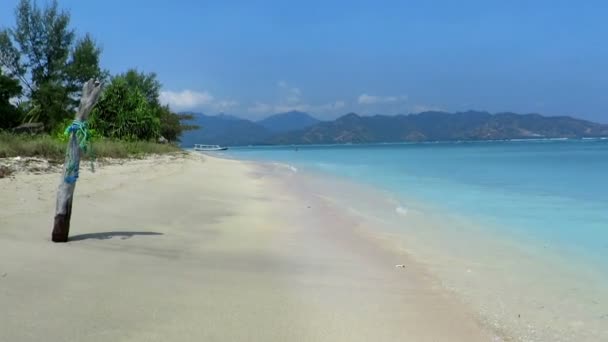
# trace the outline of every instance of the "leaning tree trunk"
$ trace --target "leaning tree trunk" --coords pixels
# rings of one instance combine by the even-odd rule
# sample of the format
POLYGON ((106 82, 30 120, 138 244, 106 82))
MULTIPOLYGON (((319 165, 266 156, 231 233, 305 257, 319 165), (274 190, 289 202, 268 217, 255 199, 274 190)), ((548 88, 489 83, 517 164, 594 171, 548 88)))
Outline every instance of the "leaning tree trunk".
MULTIPOLYGON (((81 151, 76 130, 70 128, 69 142, 67 148, 63 176, 60 183, 57 194, 56 211, 54 219, 54 226, 52 234, 52 242, 68 242, 73 197, 76 181, 78 177, 78 172, 80 164, 81 151)), ((97 101, 101 93, 101 83, 91 79, 84 84, 79 108, 75 116, 74 124, 80 124, 84 125, 90 112, 97 101)))

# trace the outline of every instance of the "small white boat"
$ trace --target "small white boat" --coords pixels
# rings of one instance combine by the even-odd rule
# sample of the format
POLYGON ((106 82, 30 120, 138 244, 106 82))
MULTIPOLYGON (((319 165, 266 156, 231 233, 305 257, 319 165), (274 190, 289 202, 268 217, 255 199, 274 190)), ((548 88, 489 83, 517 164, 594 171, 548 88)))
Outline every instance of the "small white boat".
POLYGON ((226 147, 222 147, 218 145, 209 145, 199 144, 195 144, 194 146, 194 150, 197 151, 221 151, 229 149, 226 147))

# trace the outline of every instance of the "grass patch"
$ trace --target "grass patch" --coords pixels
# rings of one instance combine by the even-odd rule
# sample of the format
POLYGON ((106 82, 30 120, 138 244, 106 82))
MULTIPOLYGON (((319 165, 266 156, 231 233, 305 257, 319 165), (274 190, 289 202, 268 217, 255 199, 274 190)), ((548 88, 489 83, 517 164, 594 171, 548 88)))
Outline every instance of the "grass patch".
POLYGON ((6 133, 0 133, 0 158, 21 156, 26 157, 32 157, 34 156, 52 159, 58 159, 63 157, 65 152, 66 144, 56 140, 47 135, 32 136, 26 135, 18 135, 6 133))
POLYGON ((183 151, 178 147, 171 144, 160 144, 152 142, 142 141, 127 141, 103 139, 93 142, 93 150, 96 157, 101 158, 111 157, 112 158, 120 158, 137 157, 152 154, 165 154, 183 151))
MULTIPOLYGON (((65 153, 67 143, 54 138, 48 135, 18 135, 0 132, 0 158, 14 157, 18 156, 27 157, 40 157, 52 160, 63 160, 65 153)), ((94 139, 92 143, 94 155, 98 158, 124 158, 144 156, 150 154, 165 154, 182 151, 179 147, 169 144, 160 144, 152 142, 142 141, 126 141, 105 139, 94 139)))

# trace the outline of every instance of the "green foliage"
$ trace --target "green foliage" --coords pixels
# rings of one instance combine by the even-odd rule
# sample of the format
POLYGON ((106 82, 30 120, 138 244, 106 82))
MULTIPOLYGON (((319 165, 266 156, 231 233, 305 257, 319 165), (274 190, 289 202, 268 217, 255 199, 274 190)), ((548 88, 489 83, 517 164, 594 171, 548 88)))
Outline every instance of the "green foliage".
POLYGON ((68 143, 69 137, 65 135, 65 129, 71 124, 73 120, 69 119, 65 119, 59 124, 50 132, 50 136, 54 138, 56 140, 64 143, 68 143))
POLYGON ((164 106, 158 108, 161 125, 161 135, 165 138, 170 141, 176 141, 182 133, 182 127, 178 116, 169 110, 168 106, 164 106))
POLYGON ((163 154, 180 152, 182 150, 174 145, 168 144, 159 144, 154 142, 142 141, 124 141, 104 139, 94 144, 95 153, 98 158, 111 157, 116 158, 139 157, 152 154, 163 154))
POLYGON ((76 33, 68 27, 70 18, 68 13, 59 9, 57 1, 53 1, 42 9, 38 7, 35 1, 27 0, 21 0, 16 10, 16 26, 11 32, 14 40, 20 48, 22 56, 26 57, 24 64, 30 71, 32 75, 32 82, 35 86, 50 81, 57 81, 62 78, 76 33))
POLYGON ((99 58, 101 51, 88 35, 76 41, 75 31, 69 27, 70 19, 69 13, 60 9, 56 0, 52 1, 41 9, 34 0, 21 0, 15 11, 15 27, 0 31, 0 66, 7 71, 10 76, 18 78, 26 91, 27 101, 24 121, 42 121, 47 129, 52 129, 64 119, 72 116, 76 105, 76 99, 84 81, 90 78, 98 78, 104 75, 99 66, 99 58))
MULTIPOLYGON (((27 157, 42 157, 59 161, 63 160, 65 156, 65 150, 67 145, 63 142, 54 138, 49 135, 39 135, 35 136, 25 135, 18 135, 0 132, 0 158, 20 156, 27 157)), ((151 142, 141 141, 125 141, 102 138, 98 138, 93 143, 93 149, 97 158, 116 158, 139 157, 151 154, 162 154, 180 152, 179 148, 170 144, 159 144, 151 142)))
POLYGON ((111 84, 106 88, 102 97, 91 114, 91 128, 95 129, 101 134, 107 137, 120 139, 135 140, 152 140, 158 138, 160 131, 160 120, 158 116, 158 112, 147 100, 143 93, 138 88, 130 87, 124 77, 118 76, 113 79, 111 84))
POLYGON ((36 156, 59 160, 64 157, 66 146, 66 144, 56 140, 47 135, 34 136, 24 135, 17 135, 0 132, 0 158, 4 158, 18 156, 36 156))
POLYGON ((121 78, 125 80, 129 87, 136 88, 140 90, 144 95, 149 103, 154 106, 159 106, 159 98, 160 90, 162 85, 157 79, 157 75, 154 73, 147 73, 140 72, 135 69, 129 69, 126 73, 120 74, 115 77, 117 78, 121 78))
POLYGON ((187 120, 189 116, 172 113, 168 107, 160 105, 159 96, 161 85, 154 73, 143 73, 131 68, 125 73, 113 77, 110 85, 105 89, 103 97, 92 114, 92 126, 105 136, 123 139, 157 139, 160 135, 170 141, 177 141, 184 130, 193 129, 197 127, 182 124, 182 120, 187 120))
MULTIPOLYGON (((66 128, 72 124, 73 120, 71 119, 66 119, 58 125, 49 133, 54 139, 63 143, 67 143, 69 140, 69 135, 66 135, 65 132, 66 128)), ((103 135, 98 132, 98 131, 94 129, 89 127, 88 129, 88 133, 92 142, 94 142, 98 140, 103 139, 103 135)))
POLYGON ((15 47, 11 38, 10 30, 5 28, 0 31, 0 67, 8 71, 8 75, 12 77, 19 78, 20 82, 24 80, 25 68, 20 61, 21 57, 20 51, 15 47))
MULTIPOLYGON (((70 14, 60 9, 57 0, 53 0, 39 8, 36 0, 20 0, 15 10, 15 26, 0 30, 0 70, 6 70, 6 76, 0 75, 0 129, 13 127, 22 122, 42 122, 48 132, 59 141, 63 141, 61 132, 69 123, 77 106, 83 84, 92 77, 102 81, 108 79, 108 73, 99 67, 101 49, 88 33, 78 39, 74 30, 70 26, 70 14), (24 99, 17 108, 9 103, 9 99, 22 94, 24 99)), ((154 73, 143 73, 131 68, 126 73, 115 76, 91 115, 91 129, 101 136, 130 140, 155 140, 161 135, 171 141, 177 141, 182 132, 193 127, 181 124, 185 117, 171 112, 168 107, 160 106, 159 96, 161 85, 154 73)))
POLYGON ((31 93, 29 106, 33 109, 28 111, 24 117, 24 121, 29 122, 43 122, 47 128, 53 128, 64 119, 73 115, 69 109, 70 99, 68 91, 60 82, 54 81, 48 81, 39 85, 36 91, 31 93))
POLYGON ((96 43, 88 33, 81 39, 77 40, 73 50, 71 59, 66 67, 66 72, 74 91, 80 91, 85 82, 92 78, 102 81, 107 77, 107 72, 101 72, 99 65, 101 52, 101 48, 96 43))
POLYGON ((171 112, 167 105, 159 108, 160 112, 161 128, 161 135, 170 141, 179 141, 179 137, 181 136, 184 131, 197 129, 200 127, 193 125, 189 125, 183 124, 183 121, 192 120, 193 116, 189 114, 178 114, 171 112))
POLYGON ((21 117, 21 113, 17 107, 10 103, 11 98, 21 95, 22 89, 17 80, 2 74, 2 70, 0 68, 0 129, 8 129, 18 125, 21 117))

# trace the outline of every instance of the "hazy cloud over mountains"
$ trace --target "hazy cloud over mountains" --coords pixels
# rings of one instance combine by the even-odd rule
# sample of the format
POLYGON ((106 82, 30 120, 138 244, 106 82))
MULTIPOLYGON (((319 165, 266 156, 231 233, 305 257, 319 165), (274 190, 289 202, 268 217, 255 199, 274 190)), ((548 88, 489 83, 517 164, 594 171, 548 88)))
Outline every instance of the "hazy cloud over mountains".
POLYGON ((275 84, 275 98, 271 100, 255 100, 251 102, 228 99, 218 99, 208 91, 198 91, 189 89, 178 91, 167 90, 160 93, 161 103, 169 105, 172 109, 177 111, 194 110, 212 113, 228 112, 251 118, 260 118, 271 114, 292 111, 303 111, 313 113, 320 117, 333 118, 348 111, 369 112, 376 110, 385 110, 387 105, 399 109, 404 112, 411 108, 407 106, 408 95, 372 95, 364 93, 350 100, 338 99, 323 103, 314 103, 308 102, 302 89, 282 80, 275 84))
POLYGON ((411 101, 408 95, 380 95, 366 92, 346 100, 338 99, 322 103, 314 103, 308 101, 305 93, 301 88, 281 79, 275 83, 273 99, 246 101, 238 101, 230 98, 224 99, 218 98, 208 91, 199 91, 188 89, 177 91, 162 91, 160 95, 161 102, 170 106, 175 111, 201 111, 207 113, 230 113, 244 118, 259 119, 275 113, 294 111, 308 112, 325 119, 333 119, 347 112, 355 112, 363 114, 371 114, 384 113, 393 114, 414 113, 437 110, 444 110, 442 106, 416 103, 411 101))
POLYGON ((238 101, 227 99, 216 99, 212 94, 207 91, 195 91, 187 89, 180 91, 160 91, 160 100, 162 104, 169 105, 174 110, 178 111, 198 109, 210 109, 216 111, 222 112, 238 106, 238 101))
POLYGON ((387 103, 404 102, 408 100, 408 95, 392 96, 385 96, 369 95, 364 93, 358 97, 357 101, 359 104, 368 105, 382 103, 387 103))

